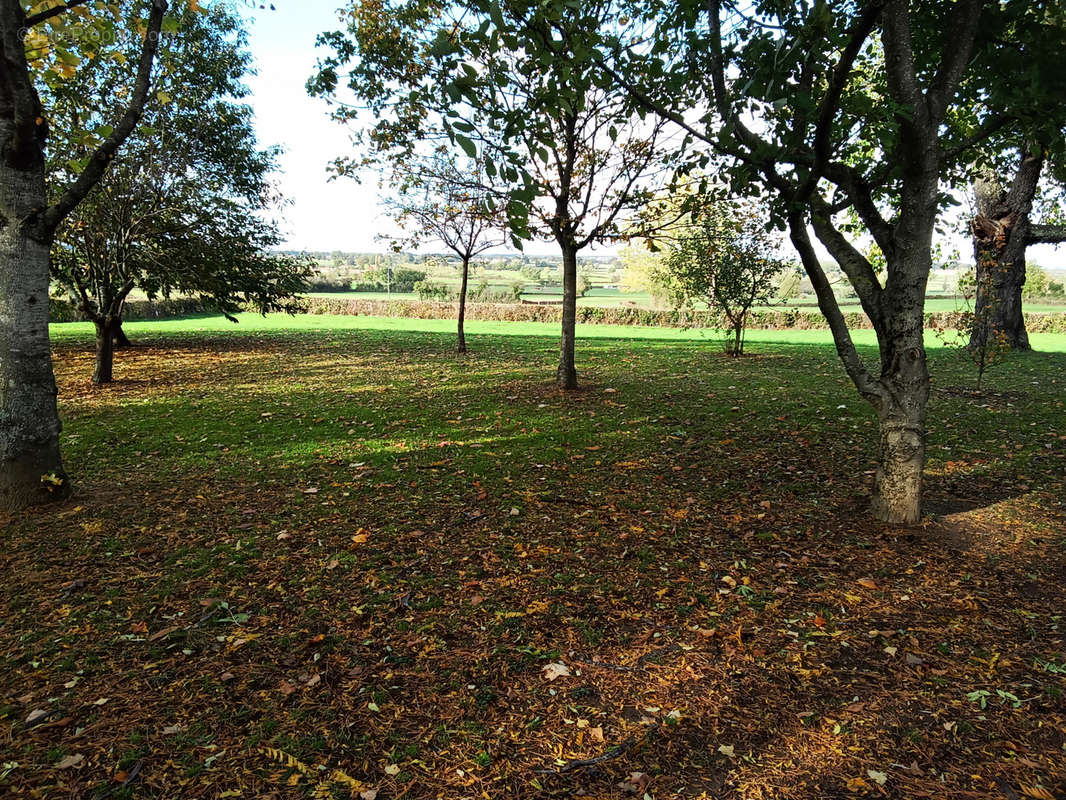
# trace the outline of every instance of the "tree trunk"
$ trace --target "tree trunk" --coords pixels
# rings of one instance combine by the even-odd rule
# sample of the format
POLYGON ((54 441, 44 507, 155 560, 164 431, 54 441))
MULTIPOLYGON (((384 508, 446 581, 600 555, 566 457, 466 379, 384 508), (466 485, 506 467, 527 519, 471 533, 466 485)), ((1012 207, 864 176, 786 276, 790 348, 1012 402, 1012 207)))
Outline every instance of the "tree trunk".
POLYGON ((562 334, 560 346, 560 358, 556 381, 560 388, 568 390, 576 389, 578 385, 575 362, 576 312, 577 296, 577 249, 568 243, 561 243, 563 266, 562 334))
POLYGON ((995 332, 1003 333, 1012 349, 1030 350, 1023 312, 1022 293, 1026 278, 1025 256, 1031 229, 1030 214, 1044 160, 1042 155, 1024 151, 1009 191, 1003 191, 997 176, 989 172, 973 181, 977 213, 971 224, 976 269, 975 320, 969 346, 974 349, 982 347, 986 338, 995 332))
POLYGON ((116 349, 123 349, 132 346, 132 343, 124 331, 122 319, 115 319, 113 323, 113 341, 116 349))
POLYGON ((115 341, 114 322, 107 317, 94 320, 96 335, 96 344, 94 369, 92 380, 94 384, 105 384, 113 382, 113 361, 115 341))
POLYGON ((883 296, 886 329, 881 339, 881 374, 878 382, 884 390, 874 403, 879 419, 879 463, 875 476, 872 504, 873 515, 884 522, 908 525, 918 523, 921 514, 922 478, 925 461, 925 418, 930 389, 930 380, 924 344, 924 299, 931 260, 930 249, 933 217, 929 216, 928 237, 921 236, 907 249, 901 245, 899 257, 907 262, 890 272, 900 280, 889 281, 883 296))
POLYGON ((743 325, 742 321, 733 321, 733 325, 734 341, 731 355, 736 358, 739 358, 742 354, 743 345, 742 340, 743 325))
POLYGON ((462 271, 459 295, 458 322, 458 352, 464 355, 467 351, 464 328, 469 272, 469 257, 464 257, 462 263, 462 271))
MULTIPOLYGON (((48 327, 49 254, 51 242, 38 241, 29 235, 29 222, 46 204, 43 160, 15 167, 0 157, 0 508, 12 511, 69 495, 69 485, 60 459, 59 438, 61 427, 57 410, 57 391, 52 367, 48 327)), ((0 140, 8 140, 12 135, 0 119, 0 140)))

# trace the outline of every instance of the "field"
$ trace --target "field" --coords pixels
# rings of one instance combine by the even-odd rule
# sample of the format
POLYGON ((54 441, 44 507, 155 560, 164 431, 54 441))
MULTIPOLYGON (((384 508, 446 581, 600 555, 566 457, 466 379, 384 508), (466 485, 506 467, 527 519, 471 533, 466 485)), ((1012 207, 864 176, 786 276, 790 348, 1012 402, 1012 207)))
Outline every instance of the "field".
MULTIPOLYGON (((1014 356, 974 392, 972 371, 956 353, 930 343, 934 385, 929 424, 928 519, 911 531, 876 525, 864 517, 875 454, 873 415, 846 381, 826 331, 754 331, 745 359, 726 358, 716 332, 588 326, 579 329, 579 392, 563 394, 552 387, 558 330, 537 323, 469 323, 470 356, 455 356, 451 321, 245 315, 239 325, 211 317, 126 325, 138 347, 118 353, 114 386, 91 386, 91 329, 83 323, 53 326, 66 464, 77 482, 74 499, 43 511, 1 519, 0 793, 10 797, 151 798, 293 797, 466 798, 971 798, 1066 798, 1066 493, 1066 336, 1033 336, 1036 353, 1014 356)), ((864 357, 874 361, 873 331, 859 331, 864 357)))
MULTIPOLYGON (((646 292, 627 293, 612 289, 594 288, 578 300, 578 306, 605 307, 632 306, 642 308, 665 307, 646 292)), ((311 293, 312 297, 335 298, 349 298, 367 300, 418 300, 417 293, 355 292, 335 292, 331 293, 311 293)), ((925 308, 928 313, 947 312, 967 309, 966 301, 946 296, 927 299, 925 308)), ((790 309, 795 308, 815 312, 819 311, 814 296, 805 296, 792 301, 784 301, 760 308, 771 309, 790 309)), ((562 294, 558 289, 523 293, 523 300, 529 302, 561 302, 562 294)), ((1026 303, 1025 310, 1031 313, 1066 313, 1066 304, 1042 303, 1026 303)), ((858 301, 841 299, 840 306, 844 312, 862 311, 858 301)))

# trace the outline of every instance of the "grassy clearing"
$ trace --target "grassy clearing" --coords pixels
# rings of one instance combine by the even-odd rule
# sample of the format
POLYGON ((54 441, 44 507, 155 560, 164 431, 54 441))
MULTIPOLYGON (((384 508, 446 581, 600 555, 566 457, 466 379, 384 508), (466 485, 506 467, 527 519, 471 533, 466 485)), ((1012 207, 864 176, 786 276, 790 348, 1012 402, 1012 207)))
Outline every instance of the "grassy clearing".
POLYGON ((846 382, 825 332, 754 332, 750 358, 728 360, 711 337, 678 330, 588 327, 581 342, 582 392, 561 395, 549 385, 556 355, 554 325, 474 323, 470 357, 453 355, 451 323, 386 319, 250 317, 235 325, 214 318, 128 325, 139 347, 119 354, 114 387, 92 387, 87 327, 54 326, 65 453, 79 493, 61 506, 4 520, 0 552, 0 714, 8 733, 0 747, 0 793, 49 797, 309 797, 319 786, 339 797, 376 787, 380 798, 627 797, 619 782, 646 772, 653 798, 987 797, 1066 790, 1066 636, 1061 589, 1066 575, 1064 337, 1040 337, 1041 352, 1013 358, 978 396, 955 353, 933 348, 928 493, 935 516, 909 532, 872 525, 863 517, 875 448, 873 417, 846 382), (623 753, 587 768, 567 768, 628 743, 623 753), (548 681, 551 663, 571 673, 548 681))
MULTIPOLYGON (((238 324, 219 316, 209 316, 153 321, 128 322, 123 326, 131 336, 149 336, 153 337, 226 334, 241 336, 258 333, 272 333, 282 335, 336 331, 408 331, 414 333, 454 333, 454 320, 422 320, 380 317, 358 317, 339 315, 273 315, 240 314, 238 324)), ((654 340, 700 342, 713 349, 723 339, 724 333, 711 329, 688 329, 601 325, 577 325, 577 334, 580 339, 654 340)), ((476 336, 558 337, 558 325, 552 323, 483 321, 466 321, 467 334, 476 336)), ((832 345, 832 338, 829 330, 752 330, 747 333, 747 342, 767 344, 809 344, 832 345)), ((92 323, 55 323, 51 327, 53 341, 63 344, 92 341, 92 323)), ((1032 334, 1031 338, 1034 349, 1050 352, 1066 352, 1066 334, 1032 334)), ((855 330, 852 335, 858 345, 871 348, 877 343, 874 330, 855 330)), ((944 343, 930 332, 926 334, 926 345, 932 349, 943 349, 944 343)))

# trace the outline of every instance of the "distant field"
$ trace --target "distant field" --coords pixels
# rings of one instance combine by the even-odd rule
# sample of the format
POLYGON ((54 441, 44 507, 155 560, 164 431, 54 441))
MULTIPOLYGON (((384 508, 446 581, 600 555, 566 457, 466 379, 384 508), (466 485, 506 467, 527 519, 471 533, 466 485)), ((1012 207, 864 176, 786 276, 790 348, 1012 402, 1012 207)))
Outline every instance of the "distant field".
MULTIPOLYGON (((647 292, 625 293, 615 289, 594 288, 578 301, 579 306, 609 308, 627 306, 642 308, 663 307, 647 292)), ((310 296, 336 299, 345 298, 368 300, 418 300, 416 293, 356 292, 340 292, 336 293, 311 293, 310 296)), ((965 303, 953 297, 926 300, 926 312, 948 312, 965 308, 965 303)), ((802 297, 795 300, 764 307, 782 309, 797 308, 803 310, 818 311, 817 303, 814 297, 802 297)), ((562 293, 540 291, 523 293, 523 299, 530 302, 562 302, 562 293)), ((1041 313, 1066 312, 1066 303, 1060 304, 1028 304, 1024 307, 1030 312, 1041 313)), ((856 299, 840 301, 843 311, 858 311, 862 309, 856 299)))

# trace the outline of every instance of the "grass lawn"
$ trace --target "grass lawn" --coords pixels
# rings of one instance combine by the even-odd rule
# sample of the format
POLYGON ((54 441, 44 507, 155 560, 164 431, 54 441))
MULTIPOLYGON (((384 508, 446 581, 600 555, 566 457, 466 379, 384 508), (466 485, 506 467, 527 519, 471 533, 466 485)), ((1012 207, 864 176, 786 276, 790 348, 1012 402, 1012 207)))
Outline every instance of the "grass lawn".
MULTIPOLYGON (((586 326, 579 332, 579 392, 562 394, 550 384, 557 353, 555 325, 469 322, 470 356, 453 354, 453 322, 364 318, 247 316, 237 325, 215 318, 127 324, 137 347, 117 354, 116 385, 91 386, 91 331, 85 324, 53 325, 65 457, 78 489, 72 501, 1 520, 0 795, 93 798, 349 797, 376 788, 378 798, 730 798, 993 798, 1066 796, 1066 498, 1066 336, 1035 336, 1037 353, 1015 356, 974 393, 972 373, 954 352, 933 347, 927 494, 931 514, 919 528, 901 531, 864 517, 875 454, 875 419, 845 379, 826 331, 753 331, 748 358, 729 360, 712 332, 586 326)), ((872 331, 856 337, 872 362, 872 331)))

